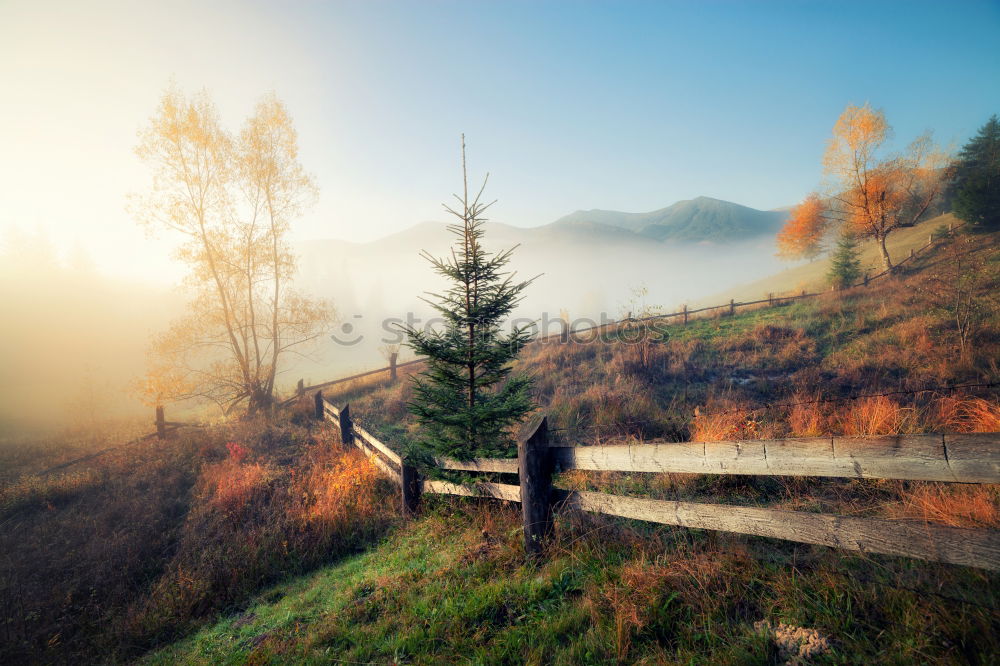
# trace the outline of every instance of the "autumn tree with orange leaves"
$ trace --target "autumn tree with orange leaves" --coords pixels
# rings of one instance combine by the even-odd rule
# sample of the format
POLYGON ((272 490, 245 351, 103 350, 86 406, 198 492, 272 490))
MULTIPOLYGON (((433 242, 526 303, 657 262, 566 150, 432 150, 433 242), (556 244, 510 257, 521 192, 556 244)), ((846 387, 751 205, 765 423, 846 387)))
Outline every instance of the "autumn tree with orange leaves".
POLYGON ((249 416, 268 411, 274 403, 275 381, 282 361, 319 336, 333 314, 327 304, 304 297, 291 288, 296 265, 288 243, 290 224, 314 200, 316 188, 298 160, 297 136, 286 108, 274 95, 264 96, 237 136, 222 128, 216 109, 205 92, 188 98, 175 89, 165 93, 149 125, 141 133, 137 153, 153 170, 152 190, 136 202, 135 211, 140 220, 154 228, 170 230, 183 240, 177 256, 189 266, 189 284, 195 294, 187 315, 154 341, 149 375, 143 383, 148 399, 158 401, 202 398, 216 402, 226 413, 243 404, 249 416))
POLYGON ((828 224, 824 205, 818 194, 812 193, 800 204, 793 209, 789 218, 777 236, 779 255, 791 258, 803 257, 812 259, 819 255, 823 250, 822 242, 825 236, 828 224))
POLYGON ((860 238, 872 239, 878 247, 885 270, 891 271, 894 266, 886 245, 887 238, 894 230, 915 225, 931 209, 941 193, 946 158, 933 143, 929 133, 919 136, 902 154, 889 154, 884 150, 892 132, 883 112, 866 104, 860 107, 848 105, 835 124, 823 161, 828 193, 824 198, 815 192, 793 210, 777 239, 779 254, 788 257, 814 257, 820 252, 831 228, 838 227, 860 238))

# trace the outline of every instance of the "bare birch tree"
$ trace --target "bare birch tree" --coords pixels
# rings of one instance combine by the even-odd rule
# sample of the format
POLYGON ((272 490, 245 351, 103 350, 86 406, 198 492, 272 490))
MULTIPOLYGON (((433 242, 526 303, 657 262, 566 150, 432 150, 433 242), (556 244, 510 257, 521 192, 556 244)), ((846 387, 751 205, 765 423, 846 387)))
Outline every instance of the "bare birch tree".
POLYGON ((205 91, 189 98, 173 88, 164 95, 149 125, 141 132, 136 154, 153 169, 153 184, 149 193, 138 201, 136 212, 143 223, 175 232, 184 239, 177 256, 190 267, 188 283, 195 293, 187 315, 154 341, 148 388, 160 400, 201 397, 214 401, 228 413, 243 404, 250 416, 269 409, 274 401, 275 380, 282 359, 318 337, 333 315, 327 303, 306 298, 291 287, 296 265, 287 240, 290 224, 315 200, 316 186, 298 161, 297 136, 286 108, 273 94, 263 97, 237 137, 223 130, 214 105, 205 91))

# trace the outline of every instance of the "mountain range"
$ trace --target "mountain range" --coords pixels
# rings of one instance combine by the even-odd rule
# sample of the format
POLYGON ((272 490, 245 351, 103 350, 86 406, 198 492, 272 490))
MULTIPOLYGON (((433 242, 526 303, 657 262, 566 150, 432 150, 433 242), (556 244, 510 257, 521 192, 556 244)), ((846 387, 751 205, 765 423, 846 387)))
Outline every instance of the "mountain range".
MULTIPOLYGON (((495 222, 486 223, 484 243, 489 252, 517 246, 510 268, 523 278, 538 276, 515 314, 534 320, 566 310, 574 317, 617 317, 627 311, 639 312, 652 304, 671 308, 777 272, 782 267, 774 255, 774 235, 788 212, 758 210, 729 202, 701 197, 647 213, 629 213, 604 210, 578 211, 549 224, 527 228, 495 222)), ((332 299, 344 322, 349 322, 357 335, 364 335, 366 344, 330 350, 330 362, 363 369, 379 361, 377 342, 384 332, 383 319, 412 313, 425 318, 433 313, 420 298, 427 292, 437 292, 446 286, 419 253, 424 250, 436 256, 446 256, 454 240, 443 222, 423 222, 375 241, 359 243, 331 239, 300 242, 294 248, 299 257, 298 287, 307 292, 332 299)))
POLYGON ((599 209, 575 212, 561 218, 548 226, 575 228, 611 227, 631 232, 647 238, 659 241, 702 242, 716 242, 721 243, 749 240, 756 237, 775 234, 787 217, 787 211, 763 211, 738 204, 708 197, 698 197, 694 199, 681 201, 664 208, 644 213, 629 213, 599 209))

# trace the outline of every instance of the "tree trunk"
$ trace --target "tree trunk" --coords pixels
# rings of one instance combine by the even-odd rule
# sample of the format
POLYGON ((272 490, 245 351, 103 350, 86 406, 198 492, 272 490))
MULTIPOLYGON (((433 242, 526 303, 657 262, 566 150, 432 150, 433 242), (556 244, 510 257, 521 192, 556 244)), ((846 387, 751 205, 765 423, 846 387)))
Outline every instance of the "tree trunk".
POLYGON ((884 268, 887 272, 891 272, 895 269, 886 246, 886 235, 882 235, 876 238, 882 258, 884 268))
POLYGON ((246 418, 252 418, 262 414, 267 415, 271 413, 274 404, 273 397, 271 394, 262 389, 256 389, 249 395, 246 418))

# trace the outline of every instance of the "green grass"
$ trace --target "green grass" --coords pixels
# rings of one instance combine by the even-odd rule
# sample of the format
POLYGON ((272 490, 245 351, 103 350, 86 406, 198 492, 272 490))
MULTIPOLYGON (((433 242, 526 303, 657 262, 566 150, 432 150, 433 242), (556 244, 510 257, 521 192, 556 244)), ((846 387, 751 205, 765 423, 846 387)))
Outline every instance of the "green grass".
POLYGON ((611 664, 615 663, 774 664, 775 648, 753 626, 762 618, 816 628, 833 640, 834 650, 814 663, 959 663, 997 653, 996 617, 974 604, 996 604, 996 577, 955 567, 915 567, 906 560, 839 555, 827 549, 600 519, 560 518, 558 541, 538 567, 523 564, 516 513, 512 508, 453 499, 434 501, 424 515, 371 551, 264 592, 253 605, 145 659, 149 664, 340 663, 611 664), (950 594, 971 601, 942 603, 930 582, 947 583, 950 594))

